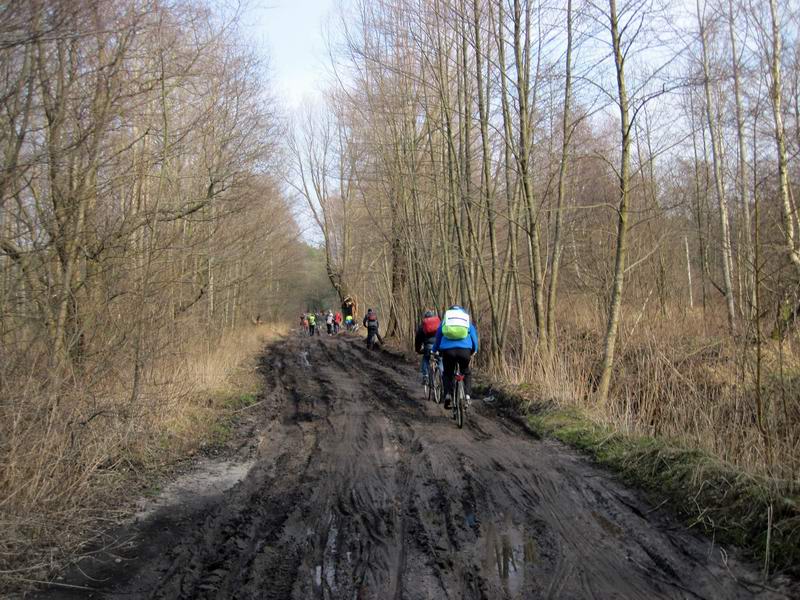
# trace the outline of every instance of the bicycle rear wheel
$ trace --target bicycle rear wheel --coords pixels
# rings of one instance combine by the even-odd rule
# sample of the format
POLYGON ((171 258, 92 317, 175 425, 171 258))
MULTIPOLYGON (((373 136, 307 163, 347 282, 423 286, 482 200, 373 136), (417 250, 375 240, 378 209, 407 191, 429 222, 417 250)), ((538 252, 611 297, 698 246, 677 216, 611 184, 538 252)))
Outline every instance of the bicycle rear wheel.
POLYGON ((436 404, 440 404, 442 401, 442 379, 441 372, 437 365, 433 370, 433 375, 431 381, 431 388, 433 396, 433 399, 436 404))
POLYGON ((463 381, 456 381, 456 391, 454 403, 454 410, 456 423, 459 428, 463 428, 465 413, 465 407, 466 403, 465 394, 465 390, 463 381))

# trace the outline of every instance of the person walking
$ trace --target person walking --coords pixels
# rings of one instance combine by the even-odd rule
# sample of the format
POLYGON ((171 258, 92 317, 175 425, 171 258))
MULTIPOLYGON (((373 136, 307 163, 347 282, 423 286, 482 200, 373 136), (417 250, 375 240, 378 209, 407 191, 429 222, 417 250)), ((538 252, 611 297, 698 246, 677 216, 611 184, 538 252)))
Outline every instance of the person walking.
POLYGON ((342 315, 338 310, 334 316, 334 334, 338 334, 340 330, 342 322, 342 315))
POLYGON ((332 336, 334 327, 334 317, 332 311, 329 309, 325 318, 328 336, 332 336))
POLYGON ((316 315, 312 312, 308 314, 307 318, 309 329, 309 336, 313 337, 315 333, 316 325, 316 315))

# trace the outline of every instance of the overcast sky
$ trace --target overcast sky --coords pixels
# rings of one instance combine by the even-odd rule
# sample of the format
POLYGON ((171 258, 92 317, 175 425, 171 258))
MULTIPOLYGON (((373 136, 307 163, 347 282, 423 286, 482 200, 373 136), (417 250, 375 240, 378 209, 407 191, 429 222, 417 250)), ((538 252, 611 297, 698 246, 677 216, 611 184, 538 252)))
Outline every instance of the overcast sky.
POLYGON ((325 76, 326 48, 323 29, 332 17, 335 23, 336 12, 341 4, 341 0, 250 0, 242 22, 244 31, 268 57, 276 95, 288 109, 296 107, 305 96, 314 97, 325 76))

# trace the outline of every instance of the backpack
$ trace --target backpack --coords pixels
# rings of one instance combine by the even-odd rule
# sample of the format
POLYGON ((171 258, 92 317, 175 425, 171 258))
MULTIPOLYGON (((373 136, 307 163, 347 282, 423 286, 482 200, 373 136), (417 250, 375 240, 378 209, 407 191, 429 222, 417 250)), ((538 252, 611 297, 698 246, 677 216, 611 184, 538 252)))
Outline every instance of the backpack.
POLYGON ((453 340, 462 340, 467 338, 469 334, 470 324, 470 318, 468 314, 461 309, 452 309, 445 312, 442 334, 448 339, 453 340))
POLYGON ((435 315, 434 316, 423 318, 422 323, 422 328, 424 333, 427 337, 431 337, 435 335, 438 329, 441 322, 440 318, 435 315))

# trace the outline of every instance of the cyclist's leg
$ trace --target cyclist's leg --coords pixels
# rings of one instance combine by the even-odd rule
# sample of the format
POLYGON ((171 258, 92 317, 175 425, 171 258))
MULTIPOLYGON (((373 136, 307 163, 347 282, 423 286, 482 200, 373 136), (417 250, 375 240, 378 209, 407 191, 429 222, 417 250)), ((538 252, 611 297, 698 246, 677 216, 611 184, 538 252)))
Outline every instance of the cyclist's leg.
POLYGON ((421 363, 421 373, 423 381, 428 380, 430 371, 430 358, 431 354, 430 352, 430 348, 426 345, 423 352, 421 363))
POLYGON ((470 397, 471 394, 471 373, 470 369, 471 353, 471 349, 459 348, 453 350, 461 372, 464 377, 464 382, 465 394, 470 397))
POLYGON ((443 389, 445 397, 449 396, 452 398, 454 383, 455 368, 457 363, 456 359, 453 355, 453 350, 442 350, 443 368, 443 389))

